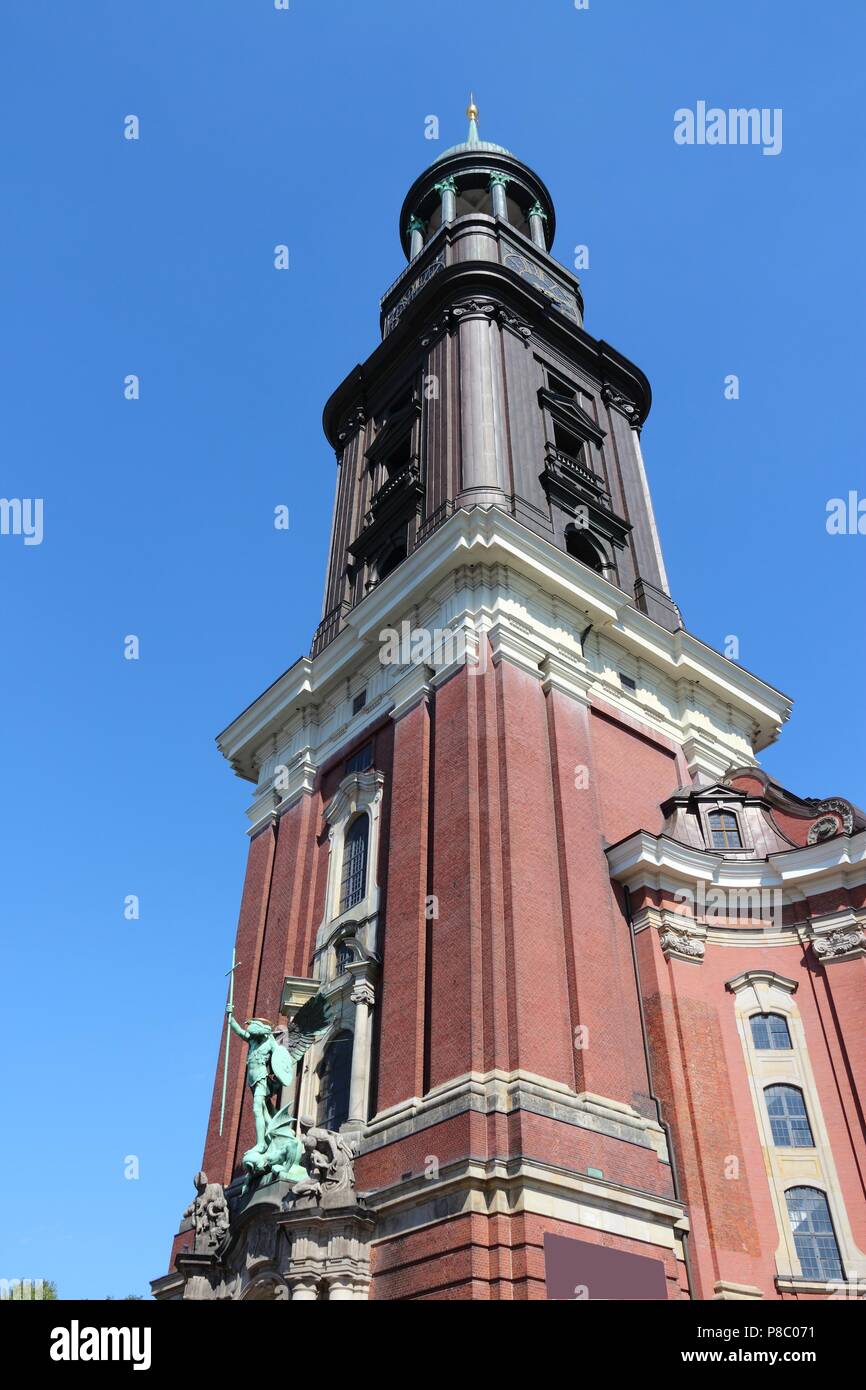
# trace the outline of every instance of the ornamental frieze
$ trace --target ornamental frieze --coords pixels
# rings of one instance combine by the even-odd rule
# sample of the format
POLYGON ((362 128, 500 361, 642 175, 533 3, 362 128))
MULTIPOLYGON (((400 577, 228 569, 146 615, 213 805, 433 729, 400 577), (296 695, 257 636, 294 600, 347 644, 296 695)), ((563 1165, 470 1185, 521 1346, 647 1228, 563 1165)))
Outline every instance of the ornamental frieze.
POLYGON ((406 309, 429 281, 438 273, 445 268, 445 254, 444 249, 436 258, 427 265, 403 293, 398 301, 385 317, 383 328, 383 336, 387 336, 397 325, 406 309))

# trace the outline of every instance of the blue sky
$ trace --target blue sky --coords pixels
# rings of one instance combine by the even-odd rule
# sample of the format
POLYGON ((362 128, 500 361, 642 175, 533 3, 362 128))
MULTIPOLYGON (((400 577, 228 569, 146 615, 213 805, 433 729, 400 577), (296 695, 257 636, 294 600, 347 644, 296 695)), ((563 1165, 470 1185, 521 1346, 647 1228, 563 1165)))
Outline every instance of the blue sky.
POLYGON ((245 858, 246 789, 217 755, 212 737, 306 649, 318 619, 335 465, 319 426, 325 398, 378 340, 378 298, 403 267, 396 217, 409 182, 447 146, 464 138, 467 90, 475 88, 483 137, 505 144, 542 174, 558 206, 557 256, 568 264, 577 243, 591 248, 583 279, 588 329, 637 361, 652 381, 656 403, 642 437, 672 589, 690 628, 715 647, 736 634, 743 663, 796 698, 792 721, 763 764, 795 792, 865 799, 862 606, 866 537, 826 534, 826 501, 865 486, 862 447, 864 142, 861 72, 866 13, 858 2, 593 0, 584 12, 568 0, 441 0, 429 7, 398 0, 293 0, 287 13, 266 0, 92 0, 84 7, 9 0, 2 21, 3 174, 2 496, 45 499, 42 545, 0 535, 4 638, 2 852, 5 1143, 0 1178, 0 1277, 53 1277, 64 1297, 142 1294, 161 1272, 201 1154, 245 858), (673 112, 697 103, 783 109, 783 150, 774 158, 753 147, 678 147, 673 112), (291 270, 273 270, 275 244, 290 245, 291 270), (290 507, 290 531, 273 530, 273 508, 290 507), (123 378, 140 375, 140 400, 124 400, 123 378), (123 660, 125 635, 140 637, 140 660, 123 660), (740 376, 740 400, 724 400, 724 377, 740 376), (140 117, 140 140, 122 138, 126 115, 140 117), (427 115, 439 115, 441 141, 424 140, 427 115), (140 896, 140 920, 124 919, 126 895, 140 896), (126 1156, 138 1156, 140 1178, 124 1178, 126 1156))

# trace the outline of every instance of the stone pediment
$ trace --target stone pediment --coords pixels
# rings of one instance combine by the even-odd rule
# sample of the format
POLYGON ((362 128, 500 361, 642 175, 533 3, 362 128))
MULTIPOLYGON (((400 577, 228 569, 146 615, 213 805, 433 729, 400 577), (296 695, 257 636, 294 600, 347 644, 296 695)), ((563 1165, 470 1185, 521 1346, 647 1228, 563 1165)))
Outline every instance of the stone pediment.
POLYGON ((373 465, 384 457, 403 440, 410 431, 421 413, 420 403, 413 399, 409 404, 389 415, 373 442, 366 451, 365 456, 369 465, 373 465))
POLYGON ((606 437, 606 433, 586 411, 571 397, 553 391, 546 387, 541 387, 538 394, 540 403, 548 408, 557 419, 569 426, 581 437, 591 441, 600 447, 606 437))

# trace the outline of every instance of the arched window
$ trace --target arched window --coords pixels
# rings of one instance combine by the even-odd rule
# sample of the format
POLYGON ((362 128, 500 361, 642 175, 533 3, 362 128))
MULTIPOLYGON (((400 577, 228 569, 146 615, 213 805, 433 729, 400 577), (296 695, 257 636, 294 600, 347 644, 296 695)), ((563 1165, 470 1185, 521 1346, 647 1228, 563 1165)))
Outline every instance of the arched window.
POLYGON ((753 1044, 757 1049, 766 1050, 791 1050, 792 1044, 788 1024, 784 1016, 779 1014, 770 1013, 753 1015, 750 1021, 753 1044))
POLYGON ((583 529, 572 527, 566 534, 566 548, 569 555, 599 573, 603 573, 603 558, 583 529))
POLYGON ((713 847, 735 849, 742 848, 742 842, 735 813, 726 811, 716 811, 709 814, 709 824, 713 847))
POLYGON ((785 1194, 789 1218, 803 1277, 813 1279, 840 1280, 844 1278, 839 1250, 825 1193, 818 1189, 809 1187, 795 1187, 787 1190, 785 1194))
POLYGON ((798 1088, 787 1085, 774 1085, 766 1088, 764 1093, 774 1142, 777 1147, 814 1147, 814 1142, 802 1093, 798 1088))
POLYGON ((344 840, 340 902, 340 913, 352 907, 363 899, 366 895, 369 820, 367 815, 362 813, 351 823, 344 840))
POLYGON ((326 1047, 321 1061, 318 1067, 319 1087, 317 1098, 317 1125, 335 1131, 348 1119, 353 1036, 351 1032, 344 1030, 336 1035, 326 1047))

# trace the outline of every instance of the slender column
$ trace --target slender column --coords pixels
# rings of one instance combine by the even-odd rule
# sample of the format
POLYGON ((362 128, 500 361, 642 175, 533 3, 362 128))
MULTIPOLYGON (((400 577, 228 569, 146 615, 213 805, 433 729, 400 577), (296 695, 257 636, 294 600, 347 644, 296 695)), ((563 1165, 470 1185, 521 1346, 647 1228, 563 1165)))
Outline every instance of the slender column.
POLYGON ((348 1118, 345 1124, 354 1127, 366 1124, 369 1071, 369 1031, 370 1011, 375 999, 373 986, 359 973, 368 969, 367 963, 348 968, 356 978, 350 997, 355 1006, 353 1045, 348 1118))
POLYGON ((416 215, 412 215, 409 220, 408 227, 410 239, 410 260, 414 260, 420 253, 423 248, 424 240, 424 234, 426 223, 416 215))
POLYGON ((537 200, 529 210, 530 233, 533 242, 543 250, 547 250, 545 224, 549 218, 537 200))
POLYGON ((496 306, 491 302, 480 300, 454 310, 459 322, 459 348, 461 399, 461 456, 462 476, 461 491, 474 494, 470 500, 479 505, 496 505, 502 503, 507 492, 506 450, 503 391, 499 355, 499 328, 496 318, 496 306))
POLYGON ((491 175, 489 184, 491 195, 493 215, 508 221, 506 194, 506 187, 510 181, 508 176, 500 172, 495 172, 491 175))
POLYGON ((456 216, 456 185, 454 176, 449 176, 434 185, 436 192, 440 194, 441 206, 441 221, 442 225, 454 221, 456 216))

